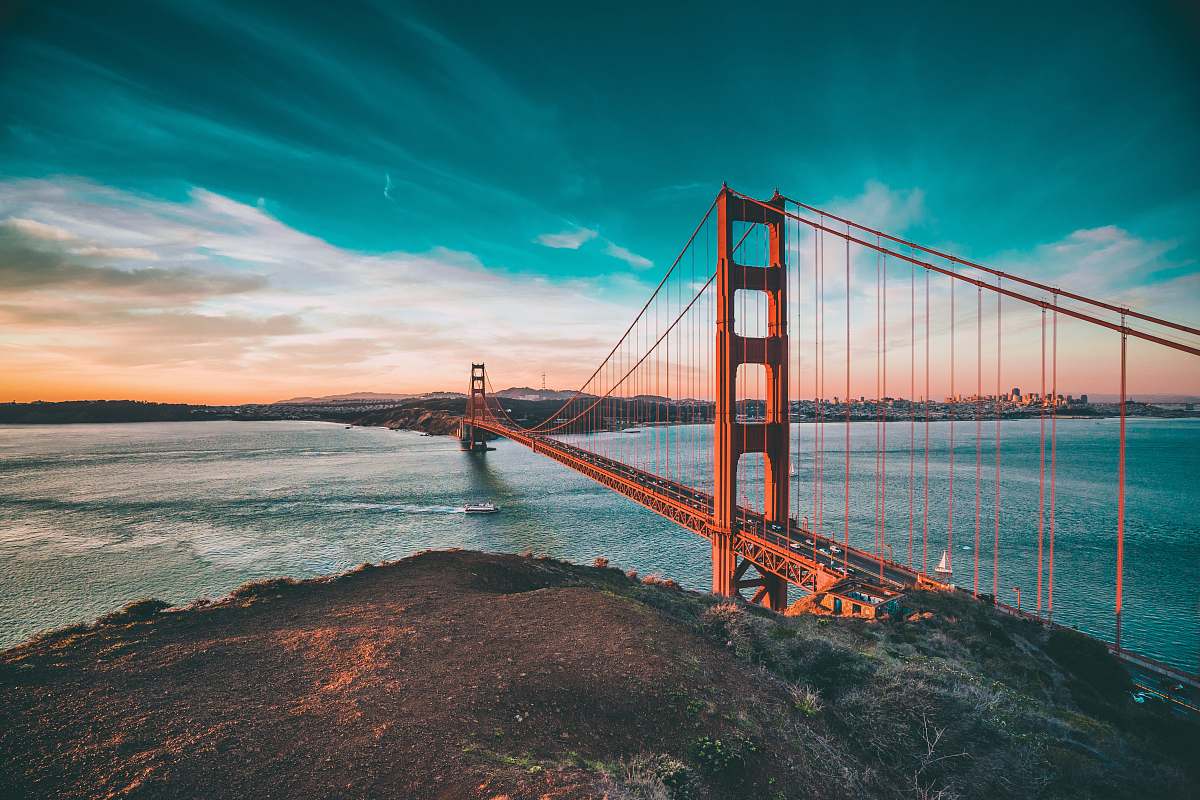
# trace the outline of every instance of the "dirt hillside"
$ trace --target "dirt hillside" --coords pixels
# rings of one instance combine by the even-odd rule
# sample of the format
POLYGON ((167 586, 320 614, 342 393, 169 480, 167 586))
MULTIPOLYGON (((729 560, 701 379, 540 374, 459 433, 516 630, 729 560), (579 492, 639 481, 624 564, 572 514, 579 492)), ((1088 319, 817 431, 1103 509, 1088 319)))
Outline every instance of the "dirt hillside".
POLYGON ((579 567, 543 558, 437 551, 327 579, 249 584, 221 601, 174 610, 147 600, 88 625, 56 631, 0 653, 0 796, 39 798, 655 798, 1195 797, 1197 728, 1129 701, 1121 670, 1082 638, 1060 635, 947 596, 916 594, 904 619, 883 623, 776 615, 632 577, 612 568, 579 567))

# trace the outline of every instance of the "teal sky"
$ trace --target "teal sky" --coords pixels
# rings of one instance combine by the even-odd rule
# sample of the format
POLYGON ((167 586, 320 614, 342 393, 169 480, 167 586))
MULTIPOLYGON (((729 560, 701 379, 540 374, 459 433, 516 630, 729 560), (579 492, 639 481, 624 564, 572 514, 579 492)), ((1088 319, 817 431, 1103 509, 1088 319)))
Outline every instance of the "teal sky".
MULTIPOLYGON (((448 265, 479 285, 600 299, 572 341, 581 350, 615 334, 646 286, 653 283, 723 181, 757 195, 779 187, 795 198, 859 212, 871 222, 965 256, 1051 276, 1078 269, 1038 258, 1098 231, 1107 244, 1082 289, 1130 295, 1148 310, 1195 321, 1200 294, 1200 16, 1184 3, 978 4, 733 4, 706 4, 366 3, 33 3, 0 16, 0 215, 7 223, 0 273, 28 294, 9 302, 1 354, 25 370, 35 349, 52 353, 48 368, 89 375, 96 392, 170 396, 154 375, 176 387, 212 380, 221 364, 256 368, 260 383, 228 378, 230 393, 422 388, 444 380, 429 367, 474 351, 469 339, 426 363, 372 352, 355 364, 327 364, 317 355, 348 335, 366 343, 375 333, 360 303, 338 309, 336 299, 368 295, 369 270, 392 258, 417 271, 448 265), (148 347, 150 317, 194 332, 169 357, 148 347), (143 292, 121 285, 123 316, 113 316, 104 272, 132 273, 143 292), (84 331, 100 332, 121 357, 79 347, 84 331), (351 291, 335 266, 343 252, 364 270, 351 291), (303 354, 315 371, 268 379, 303 354), (145 288, 159 279, 201 281, 190 291, 145 288), (221 268, 255 286, 210 285, 221 268), (225 316, 247 333, 207 335, 225 316), (277 258, 276 245, 305 263, 294 270, 277 258), (53 278, 38 257, 58 256, 53 278)), ((419 320, 454 331, 433 290, 411 319, 383 316, 420 339, 419 320)), ((513 356, 514 383, 541 372, 543 365, 513 356)), ((47 375, 29 390, 40 397, 68 391, 47 375)))

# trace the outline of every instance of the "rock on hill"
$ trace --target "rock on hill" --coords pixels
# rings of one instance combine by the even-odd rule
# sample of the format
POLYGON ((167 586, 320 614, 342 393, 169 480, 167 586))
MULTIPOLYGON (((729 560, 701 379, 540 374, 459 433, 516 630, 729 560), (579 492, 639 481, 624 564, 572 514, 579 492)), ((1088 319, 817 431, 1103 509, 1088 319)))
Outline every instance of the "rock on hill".
POLYGON ((415 407, 405 408, 386 409, 353 417, 352 425, 382 426, 394 429, 419 431, 436 435, 457 435, 462 416, 445 411, 415 407))
POLYGON ((434 552, 332 578, 248 584, 217 602, 172 609, 144 600, 86 626, 62 629, 0 653, 0 775, 9 796, 37 798, 595 798, 863 798, 1196 797, 1196 727, 1129 701, 1123 672, 1092 642, 993 614, 985 605, 921 592, 909 598, 910 613, 888 622, 781 616, 600 567, 579 567, 547 559, 462 552, 434 552))

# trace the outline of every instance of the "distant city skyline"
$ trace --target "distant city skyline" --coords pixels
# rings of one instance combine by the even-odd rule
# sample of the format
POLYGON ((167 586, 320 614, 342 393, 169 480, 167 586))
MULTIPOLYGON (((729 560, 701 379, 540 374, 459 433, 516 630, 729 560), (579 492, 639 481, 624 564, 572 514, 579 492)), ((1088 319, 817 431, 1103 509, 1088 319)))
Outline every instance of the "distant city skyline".
MULTIPOLYGON (((1006 5, 1005 13, 955 4, 847 9, 773 6, 770 14, 701 2, 684 13, 643 3, 634 14, 533 4, 520 14, 483 3, 466 15, 434 3, 356 4, 285 13, 267 3, 95 4, 70 0, 0 13, 0 397, 16 400, 94 398, 230 403, 388 387, 411 393, 458 387, 474 360, 505 384, 579 386, 632 318, 724 181, 764 198, 776 189, 879 228, 1003 269, 1179 321, 1196 323, 1200 300, 1200 52, 1193 46, 1194 14, 1170 3, 1092 5, 1086 13, 1047 14, 1041 4, 1006 5)), ((1117 393, 1117 336, 1061 321, 1060 393, 1117 393)), ((1200 394, 1194 361, 1134 342, 1130 346, 1130 392, 1200 394)), ((1036 314, 1005 307, 1007 385, 1035 386, 1036 314)), ((854 308, 855 394, 872 394, 873 287, 857 286, 854 308)), ((931 396, 950 393, 945 315, 933 323, 931 396)), ((894 369, 888 392, 907 391, 907 315, 896 315, 889 339, 894 369)), ((909 270, 894 263, 889 306, 907 309, 909 270)), ((793 331, 799 375, 812 372, 810 330, 793 331)), ((957 317, 973 347, 975 313, 967 301, 957 317)), ((995 375, 984 350, 983 390, 994 392, 995 375)), ((960 375, 954 392, 975 390, 972 375, 960 375)), ((844 322, 836 302, 826 318, 833 330, 844 322)))

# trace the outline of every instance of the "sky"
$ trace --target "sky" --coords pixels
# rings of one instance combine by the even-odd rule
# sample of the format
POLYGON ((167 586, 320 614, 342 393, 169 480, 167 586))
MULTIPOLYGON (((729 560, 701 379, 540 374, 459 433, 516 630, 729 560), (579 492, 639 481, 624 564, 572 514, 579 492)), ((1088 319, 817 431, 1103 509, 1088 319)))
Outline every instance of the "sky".
MULTIPOLYGON (((241 403, 353 391, 414 392, 465 387, 470 362, 484 360, 500 384, 574 387, 592 371, 655 285, 723 182, 756 196, 784 193, 958 255, 1195 325, 1200 311, 1200 15, 1186 3, 1007 4, 1003 12, 973 4, 721 4, 401 3, 20 2, 0 12, 0 400, 108 398, 241 403)), ((1197 363, 1135 349, 1140 391, 1200 393, 1197 363)), ((1075 375, 1073 391, 1114 391, 1111 368, 1075 375)), ((1111 344, 1082 340, 1080 353, 1111 344)))

